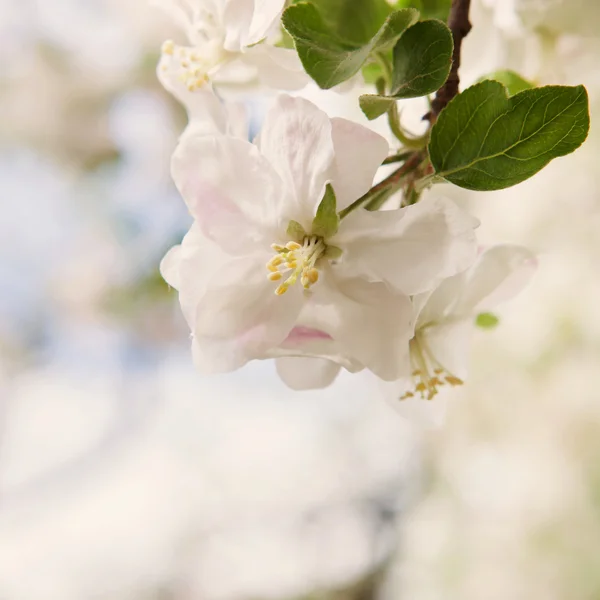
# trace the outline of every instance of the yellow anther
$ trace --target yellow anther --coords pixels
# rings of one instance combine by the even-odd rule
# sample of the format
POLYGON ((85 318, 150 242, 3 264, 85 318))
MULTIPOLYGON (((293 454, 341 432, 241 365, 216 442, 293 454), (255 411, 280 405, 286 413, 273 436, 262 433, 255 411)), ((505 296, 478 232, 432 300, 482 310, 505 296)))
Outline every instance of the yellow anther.
POLYGON ((174 42, 171 40, 166 40, 162 45, 161 52, 168 55, 172 55, 174 54, 175 46, 174 42))
POLYGON ((272 249, 277 252, 281 252, 283 251, 285 247, 275 243, 274 243, 272 244, 271 245, 271 249, 272 249))
POLYGON ((312 268, 307 271, 305 275, 311 285, 317 282, 319 278, 319 272, 316 268, 312 268))
POLYGON ((422 381, 416 384, 415 389, 417 392, 424 393, 427 388, 425 384, 422 381))
POLYGON ((286 266, 291 269, 296 269, 297 267, 297 262, 293 261, 288 261, 287 263, 286 261, 286 266))
POLYGON ((267 264, 267 268, 271 270, 271 268, 275 268, 282 264, 284 262, 284 258, 280 255, 278 255, 274 257, 270 259, 270 260, 267 264))
POLYGON ((268 279, 272 281, 276 281, 280 280, 283 276, 281 272, 277 271, 276 271, 268 274, 268 279))
POLYGON ((285 247, 289 250, 298 250, 303 247, 298 243, 293 241, 290 241, 286 243, 285 247))
POLYGON ((459 378, 455 376, 451 375, 447 375, 445 379, 446 379, 446 382, 453 386, 463 385, 464 382, 459 378))
POLYGON ((285 293, 288 290, 289 286, 286 282, 284 282, 277 287, 275 291, 275 294, 280 296, 281 295, 285 293))

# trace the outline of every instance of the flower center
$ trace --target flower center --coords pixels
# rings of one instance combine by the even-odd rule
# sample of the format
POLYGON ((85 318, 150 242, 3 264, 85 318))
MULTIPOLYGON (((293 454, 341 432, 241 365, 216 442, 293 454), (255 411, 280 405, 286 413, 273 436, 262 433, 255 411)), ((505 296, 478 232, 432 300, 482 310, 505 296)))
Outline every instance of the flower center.
POLYGON ((422 332, 417 332, 413 338, 409 341, 409 349, 412 372, 413 388, 404 393, 399 399, 404 400, 419 395, 421 399, 431 400, 437 395, 439 387, 446 385, 455 386, 462 385, 463 381, 452 373, 437 360, 435 356, 431 351, 422 332))
POLYGON ((164 42, 161 49, 163 56, 169 59, 160 67, 165 71, 174 66, 180 81, 192 92, 201 88, 209 79, 208 72, 225 59, 225 54, 219 41, 213 40, 207 42, 200 48, 176 45, 173 41, 169 40, 164 42))
POLYGON ((266 265, 268 272, 267 278, 273 281, 278 281, 288 274, 287 278, 276 288, 275 293, 281 295, 294 285, 299 277, 302 285, 305 289, 309 289, 319 279, 319 272, 315 265, 319 258, 323 256, 327 248, 322 238, 315 236, 305 236, 302 245, 294 241, 287 242, 285 246, 274 244, 270 247, 277 253, 266 265))

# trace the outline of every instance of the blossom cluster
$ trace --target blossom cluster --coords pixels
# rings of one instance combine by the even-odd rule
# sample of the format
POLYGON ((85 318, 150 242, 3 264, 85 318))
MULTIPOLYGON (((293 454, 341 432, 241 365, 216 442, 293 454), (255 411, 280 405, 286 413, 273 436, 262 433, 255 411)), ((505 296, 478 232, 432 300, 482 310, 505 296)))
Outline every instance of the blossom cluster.
POLYGON ((535 258, 526 248, 510 245, 480 248, 476 238, 477 220, 454 202, 415 182, 394 205, 396 188, 388 187, 384 209, 362 201, 375 198, 382 165, 393 162, 399 151, 373 129, 343 118, 332 118, 300 95, 309 80, 295 50, 278 45, 284 0, 160 0, 188 38, 184 45, 165 41, 158 67, 159 80, 186 107, 190 120, 172 156, 172 177, 194 220, 183 241, 168 252, 159 266, 164 279, 179 292, 180 307, 191 331, 193 361, 202 373, 229 372, 255 359, 275 359, 278 374, 288 386, 300 390, 328 386, 343 368, 352 373, 366 369, 385 382, 400 406, 434 398, 441 389, 464 383, 469 341, 477 321, 495 320, 487 311, 524 288, 535 268, 535 258), (258 135, 250 142, 243 107, 232 100, 237 91, 264 86, 275 92, 258 135))

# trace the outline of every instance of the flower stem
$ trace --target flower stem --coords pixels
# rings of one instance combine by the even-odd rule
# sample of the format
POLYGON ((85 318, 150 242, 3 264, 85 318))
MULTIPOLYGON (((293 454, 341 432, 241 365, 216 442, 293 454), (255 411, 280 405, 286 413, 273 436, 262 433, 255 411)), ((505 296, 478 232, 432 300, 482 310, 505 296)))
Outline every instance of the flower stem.
POLYGON ((348 215, 348 214, 379 195, 383 191, 395 186, 403 180, 403 178, 419 166, 423 160, 423 156, 421 152, 414 152, 410 158, 401 166, 373 187, 361 197, 344 209, 338 213, 341 220, 348 215))

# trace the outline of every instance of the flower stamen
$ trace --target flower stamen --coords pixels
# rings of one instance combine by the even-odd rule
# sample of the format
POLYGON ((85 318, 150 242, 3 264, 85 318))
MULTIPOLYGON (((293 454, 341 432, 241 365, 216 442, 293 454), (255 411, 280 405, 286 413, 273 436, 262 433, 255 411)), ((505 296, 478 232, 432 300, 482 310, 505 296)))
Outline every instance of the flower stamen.
POLYGON ((315 236, 306 236, 301 244, 295 241, 289 241, 283 246, 274 243, 270 247, 278 253, 267 262, 266 267, 269 272, 267 276, 272 281, 276 281, 282 278, 284 273, 291 271, 287 279, 276 288, 275 293, 282 296, 299 278, 304 289, 308 289, 319 280, 319 272, 316 264, 326 251, 326 246, 321 237, 315 236))
POLYGON ((455 386, 462 385, 463 381, 452 373, 440 363, 430 349, 425 339, 425 335, 418 331, 409 343, 409 349, 412 368, 413 387, 403 394, 399 399, 404 400, 418 395, 422 399, 431 400, 439 393, 439 388, 445 385, 455 386))

